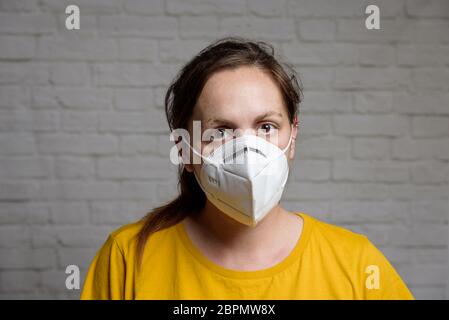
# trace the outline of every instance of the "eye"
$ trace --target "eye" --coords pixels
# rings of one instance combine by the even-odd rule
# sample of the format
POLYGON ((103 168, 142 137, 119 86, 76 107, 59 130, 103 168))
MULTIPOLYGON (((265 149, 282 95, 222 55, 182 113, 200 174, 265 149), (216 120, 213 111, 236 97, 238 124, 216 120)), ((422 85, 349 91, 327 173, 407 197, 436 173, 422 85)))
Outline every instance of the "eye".
POLYGON ((264 134, 269 134, 274 132, 277 128, 276 126, 270 123, 265 123, 261 125, 259 130, 264 134))
POLYGON ((228 136, 228 133, 226 128, 218 128, 214 129, 213 133, 210 137, 210 142, 215 141, 220 141, 228 136))

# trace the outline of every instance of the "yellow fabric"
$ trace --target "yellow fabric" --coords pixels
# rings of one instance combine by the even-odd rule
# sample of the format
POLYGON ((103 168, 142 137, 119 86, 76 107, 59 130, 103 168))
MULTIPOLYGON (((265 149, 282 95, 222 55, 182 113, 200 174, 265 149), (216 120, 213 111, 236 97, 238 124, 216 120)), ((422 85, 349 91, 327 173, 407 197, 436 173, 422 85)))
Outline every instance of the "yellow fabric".
POLYGON ((136 247, 134 237, 142 226, 142 221, 125 225, 110 234, 107 240, 95 256, 88 270, 81 295, 81 299, 413 299, 412 295, 398 274, 382 253, 373 245, 367 237, 337 226, 322 222, 302 212, 298 213, 304 221, 301 237, 288 257, 273 267, 255 271, 239 271, 226 269, 208 259, 193 244, 185 231, 183 222, 155 233, 150 236, 144 251, 142 270, 138 275, 135 268, 136 247), (370 269, 372 265, 378 266, 379 288, 366 286, 374 283, 370 269))

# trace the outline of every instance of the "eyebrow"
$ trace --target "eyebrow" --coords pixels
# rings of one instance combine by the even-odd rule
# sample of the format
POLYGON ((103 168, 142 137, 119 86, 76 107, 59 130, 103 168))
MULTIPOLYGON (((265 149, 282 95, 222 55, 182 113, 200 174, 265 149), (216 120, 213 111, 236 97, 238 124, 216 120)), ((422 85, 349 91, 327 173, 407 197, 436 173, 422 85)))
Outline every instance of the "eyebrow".
MULTIPOLYGON (((276 116, 280 118, 283 118, 283 114, 279 112, 273 111, 269 111, 256 117, 255 121, 257 122, 262 120, 271 116, 276 116)), ((226 124, 232 125, 232 122, 229 121, 224 119, 216 118, 210 118, 205 122, 207 123, 211 123, 211 124, 215 123, 226 124)))
POLYGON ((283 117, 282 113, 274 111, 269 111, 265 113, 257 117, 256 116, 256 121, 259 121, 263 119, 267 118, 271 116, 276 116, 280 118, 284 118, 283 117))

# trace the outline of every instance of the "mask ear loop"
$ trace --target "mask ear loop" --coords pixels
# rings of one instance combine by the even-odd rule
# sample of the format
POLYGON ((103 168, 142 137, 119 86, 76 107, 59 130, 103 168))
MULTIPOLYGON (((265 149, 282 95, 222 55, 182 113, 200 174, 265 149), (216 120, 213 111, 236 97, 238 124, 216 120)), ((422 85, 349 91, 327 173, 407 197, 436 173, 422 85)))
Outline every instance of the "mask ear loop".
POLYGON ((297 119, 292 126, 292 129, 290 135, 289 141, 287 145, 284 149, 280 149, 282 150, 282 154, 284 154, 288 149, 291 145, 293 138, 293 126, 297 127, 297 119))
POLYGON ((182 162, 182 171, 184 168, 187 160, 189 164, 193 162, 185 159, 188 159, 191 150, 194 154, 198 156, 202 159, 204 163, 211 164, 215 164, 215 162, 208 158, 204 156, 193 147, 183 135, 181 135, 181 140, 180 142, 182 147, 182 151, 186 151, 189 154, 182 157, 181 156, 182 162))

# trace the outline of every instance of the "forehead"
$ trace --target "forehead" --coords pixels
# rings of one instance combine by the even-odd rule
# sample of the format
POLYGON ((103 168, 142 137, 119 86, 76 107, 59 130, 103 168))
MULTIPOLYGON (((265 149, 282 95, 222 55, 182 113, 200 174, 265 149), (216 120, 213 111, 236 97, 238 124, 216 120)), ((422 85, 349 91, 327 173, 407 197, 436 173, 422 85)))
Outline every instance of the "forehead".
POLYGON ((259 113, 271 111, 277 111, 283 113, 287 112, 283 102, 282 93, 274 79, 266 72, 256 67, 249 66, 245 66, 234 69, 227 69, 216 72, 208 79, 199 97, 193 114, 200 118, 211 115, 231 115, 233 114, 243 116, 245 112, 253 113, 255 117, 259 113))

